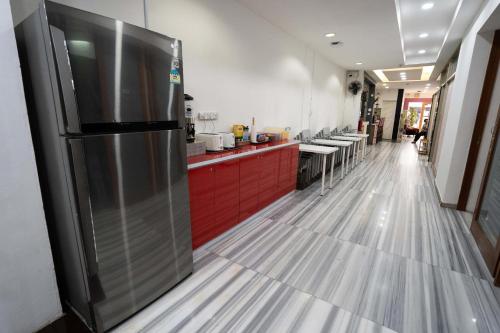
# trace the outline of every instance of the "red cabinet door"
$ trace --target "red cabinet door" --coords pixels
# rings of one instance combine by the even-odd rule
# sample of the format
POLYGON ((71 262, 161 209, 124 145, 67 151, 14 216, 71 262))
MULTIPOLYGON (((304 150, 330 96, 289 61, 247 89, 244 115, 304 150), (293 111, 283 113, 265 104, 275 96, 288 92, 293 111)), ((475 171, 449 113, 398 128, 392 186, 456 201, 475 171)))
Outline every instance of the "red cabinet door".
POLYGON ((299 159, 299 147, 298 145, 294 145, 290 147, 289 148, 291 153, 290 154, 290 176, 289 181, 288 192, 292 191, 296 189, 297 175, 298 171, 299 159))
POLYGON ((278 177, 279 169, 280 149, 275 151, 268 152, 266 153, 260 154, 261 159, 260 168, 259 191, 259 208, 261 209, 267 206, 276 200, 278 192, 278 177))
POLYGON ((288 147, 280 149, 279 171, 278 176, 278 186, 279 196, 283 196, 287 193, 290 186, 291 168, 291 156, 292 150, 288 147))
POLYGON ((212 225, 215 221, 215 212, 214 208, 215 200, 215 178, 214 167, 208 166, 190 170, 189 171, 190 210, 191 219, 192 239, 193 248, 196 248, 212 239, 211 232, 212 225))
POLYGON ((213 239, 270 204, 285 194, 295 189, 299 154, 298 145, 288 147, 240 159, 220 163, 210 166, 189 170, 190 204, 193 248, 196 248, 213 239))
POLYGON ((259 154, 251 157, 244 158, 240 160, 240 172, 239 205, 239 221, 242 221, 254 214, 259 210, 259 187, 260 171, 261 159, 259 154))
POLYGON ((239 165, 239 159, 220 163, 215 165, 215 202, 214 206, 215 212, 215 223, 212 229, 214 237, 233 227, 238 223, 239 213, 239 178, 240 174, 239 165))

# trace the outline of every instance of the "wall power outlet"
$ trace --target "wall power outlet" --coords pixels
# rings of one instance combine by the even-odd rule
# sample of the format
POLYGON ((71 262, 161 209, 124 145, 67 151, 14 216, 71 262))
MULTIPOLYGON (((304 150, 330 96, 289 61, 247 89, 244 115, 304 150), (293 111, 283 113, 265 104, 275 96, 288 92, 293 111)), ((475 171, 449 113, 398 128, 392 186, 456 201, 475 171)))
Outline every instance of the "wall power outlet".
POLYGON ((216 112, 202 112, 198 113, 198 119, 201 120, 217 120, 218 118, 218 113, 216 112))

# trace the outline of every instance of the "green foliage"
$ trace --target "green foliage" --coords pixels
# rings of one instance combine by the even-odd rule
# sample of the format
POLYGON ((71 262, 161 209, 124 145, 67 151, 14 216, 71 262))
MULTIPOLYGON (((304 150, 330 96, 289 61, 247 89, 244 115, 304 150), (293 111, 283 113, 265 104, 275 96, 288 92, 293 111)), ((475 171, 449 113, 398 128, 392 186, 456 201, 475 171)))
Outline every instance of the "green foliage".
POLYGON ((409 115, 410 126, 413 126, 417 120, 418 118, 418 114, 416 109, 411 107, 408 113, 409 113, 408 117, 409 115))

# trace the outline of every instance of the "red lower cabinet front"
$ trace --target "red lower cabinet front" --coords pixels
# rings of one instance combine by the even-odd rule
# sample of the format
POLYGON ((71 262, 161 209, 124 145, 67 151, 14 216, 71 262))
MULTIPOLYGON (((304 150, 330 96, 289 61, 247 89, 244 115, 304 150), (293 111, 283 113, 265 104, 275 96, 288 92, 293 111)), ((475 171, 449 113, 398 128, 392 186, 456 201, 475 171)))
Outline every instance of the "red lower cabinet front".
POLYGON ((257 212, 291 191, 295 189, 298 160, 298 144, 273 151, 254 155, 249 157, 233 160, 195 169, 189 171, 189 179, 193 248, 196 248, 211 240, 257 212))
POLYGON ((261 154, 260 176, 259 181, 259 210, 267 206, 276 200, 278 195, 278 174, 279 170, 280 150, 270 152, 261 154))
POLYGON ((192 235, 193 248, 196 248, 213 238, 212 231, 215 214, 215 175, 213 166, 208 166, 195 169, 189 171, 190 208, 192 235))
POLYGON ((288 188, 287 193, 296 189, 297 177, 299 161, 299 147, 298 145, 294 145, 289 147, 290 152, 290 160, 291 158, 290 167, 290 175, 288 188))
POLYGON ((243 221, 254 214, 259 210, 259 183, 260 175, 261 159, 259 155, 243 158, 240 161, 239 205, 239 221, 243 221))
POLYGON ((282 196, 289 192, 288 188, 289 188, 291 181, 291 155, 292 151, 288 147, 281 150, 280 156, 279 171, 278 182, 278 186, 279 196, 282 196))
POLYGON ((190 206, 193 248, 196 248, 216 237, 237 224, 239 216, 239 160, 219 163, 212 166, 198 168, 189 171, 190 206))
POLYGON ((239 164, 239 159, 221 163, 215 165, 215 195, 214 204, 215 222, 211 232, 214 236, 213 238, 236 225, 238 223, 239 213, 239 177, 240 173, 239 164))

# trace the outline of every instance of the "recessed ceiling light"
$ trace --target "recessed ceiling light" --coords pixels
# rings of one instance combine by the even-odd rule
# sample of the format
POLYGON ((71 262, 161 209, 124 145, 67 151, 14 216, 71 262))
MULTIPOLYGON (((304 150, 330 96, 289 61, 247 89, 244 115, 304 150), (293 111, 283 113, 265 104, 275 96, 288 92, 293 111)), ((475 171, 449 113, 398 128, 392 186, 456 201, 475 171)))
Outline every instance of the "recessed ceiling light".
POLYGON ((425 85, 428 87, 432 85, 429 83, 425 85))
POLYGON ((422 50, 424 49, 420 50, 417 52, 420 54, 425 54, 426 52, 426 50, 422 50))
POLYGON ((356 62, 356 65, 362 65, 364 63, 360 62, 356 62))
POLYGON ((426 38, 430 35, 427 33, 421 33, 419 36, 419 38, 426 38))
POLYGON ((385 89, 389 89, 389 87, 387 86, 385 86, 385 89))
POLYGON ((434 7, 434 3, 430 2, 426 3, 425 3, 421 6, 422 10, 428 10, 433 8, 434 7))
POLYGON ((334 37, 337 35, 334 33, 328 33, 324 35, 326 36, 325 37, 329 38, 334 37))
POLYGON ((406 75, 406 72, 401 72, 400 75, 406 75))

